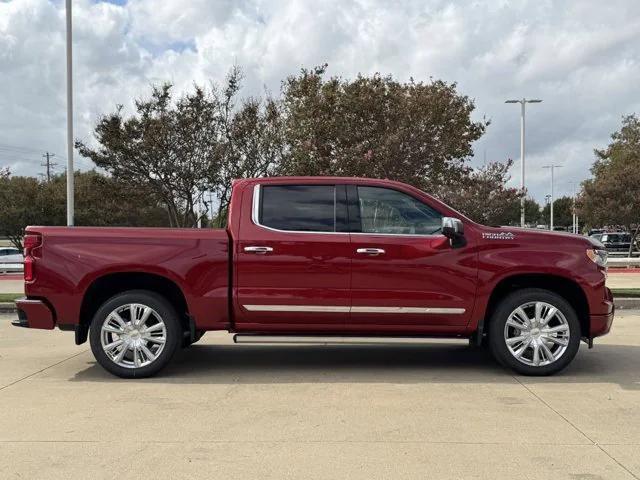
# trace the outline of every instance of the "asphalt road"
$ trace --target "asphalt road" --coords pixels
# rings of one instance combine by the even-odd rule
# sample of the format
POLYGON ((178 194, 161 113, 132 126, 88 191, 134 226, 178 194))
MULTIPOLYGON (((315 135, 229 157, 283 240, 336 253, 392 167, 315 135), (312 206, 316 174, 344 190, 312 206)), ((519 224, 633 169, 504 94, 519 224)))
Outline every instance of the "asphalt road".
POLYGON ((583 345, 574 363, 563 374, 548 378, 516 377, 496 365, 486 352, 459 342, 436 342, 427 346, 232 346, 229 335, 207 334, 200 343, 179 353, 172 366, 159 378, 131 381, 113 378, 96 365, 86 345, 76 347, 71 333, 11 328, 8 315, 0 315, 0 479, 110 479, 115 478, 202 479, 443 479, 478 478, 627 479, 640 477, 640 312, 630 311, 619 314, 612 333, 598 342, 591 352, 583 345))

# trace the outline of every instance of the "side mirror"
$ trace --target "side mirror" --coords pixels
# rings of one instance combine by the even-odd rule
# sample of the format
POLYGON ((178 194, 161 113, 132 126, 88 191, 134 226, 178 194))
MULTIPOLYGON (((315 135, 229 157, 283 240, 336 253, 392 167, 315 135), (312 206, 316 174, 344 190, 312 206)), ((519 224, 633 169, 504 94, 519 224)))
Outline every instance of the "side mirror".
POLYGON ((442 217, 442 234, 451 239, 454 240, 460 237, 464 234, 464 228, 463 224, 459 219, 452 217, 442 217))

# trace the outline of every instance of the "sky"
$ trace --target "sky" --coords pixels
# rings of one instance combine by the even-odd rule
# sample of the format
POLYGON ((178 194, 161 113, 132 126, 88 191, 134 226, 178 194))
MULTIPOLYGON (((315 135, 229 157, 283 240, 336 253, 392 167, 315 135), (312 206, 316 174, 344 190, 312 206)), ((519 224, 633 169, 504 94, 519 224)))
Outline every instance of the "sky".
MULTIPOLYGON (((148 96, 151 85, 170 80, 180 93, 196 83, 220 82, 235 63, 245 71, 244 94, 278 93, 281 80, 303 68, 329 63, 328 74, 349 78, 379 72, 402 80, 435 78, 457 83, 459 92, 475 100, 474 118, 492 121, 485 135, 474 144, 473 166, 481 166, 484 162, 514 159, 511 184, 520 183, 520 106, 503 103, 510 98, 540 98, 544 102, 527 107, 526 187, 539 202, 550 192, 550 172, 543 165, 562 164, 556 172, 556 196, 572 193, 572 183, 589 178, 594 149, 608 145, 610 134, 619 128, 622 116, 640 112, 640 0, 523 1, 351 0, 282 1, 276 0, 135 0, 110 2, 73 0, 74 41, 75 139, 91 140, 96 119, 122 105, 130 113, 135 98, 148 96)), ((52 152, 61 172, 66 161, 65 20, 64 0, 0 0, 0 167, 9 166, 15 175, 37 175, 44 172, 42 154, 52 152)), ((77 168, 92 168, 91 162, 75 154, 77 168)))

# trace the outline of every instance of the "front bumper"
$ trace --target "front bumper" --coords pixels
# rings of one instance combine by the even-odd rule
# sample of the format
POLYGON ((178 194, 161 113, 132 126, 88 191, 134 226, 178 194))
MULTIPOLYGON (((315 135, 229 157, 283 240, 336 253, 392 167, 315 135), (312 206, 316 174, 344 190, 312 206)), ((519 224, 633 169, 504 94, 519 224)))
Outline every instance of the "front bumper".
POLYGON ((40 300, 21 298, 15 301, 18 313, 18 320, 12 321, 12 325, 20 327, 42 329, 53 329, 55 326, 55 321, 54 314, 51 309, 47 304, 40 300))
POLYGON ((594 314, 590 315, 590 328, 589 337, 592 338, 604 335, 610 331, 614 316, 615 310, 612 293, 608 287, 605 287, 605 298, 603 301, 603 310, 607 313, 601 314, 594 314))

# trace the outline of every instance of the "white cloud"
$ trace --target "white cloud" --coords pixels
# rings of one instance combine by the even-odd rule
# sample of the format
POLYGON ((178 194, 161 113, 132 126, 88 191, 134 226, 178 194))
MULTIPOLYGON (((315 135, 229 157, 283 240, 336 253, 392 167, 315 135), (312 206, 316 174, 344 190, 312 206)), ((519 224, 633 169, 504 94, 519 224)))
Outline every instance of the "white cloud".
MULTIPOLYGON (((545 102, 529 107, 527 119, 527 174, 530 191, 540 200, 548 191, 548 172, 540 167, 551 162, 566 165, 558 171, 558 186, 587 177, 594 147, 606 145, 610 133, 619 127, 621 115, 640 111, 637 82, 640 77, 640 2, 629 1, 550 1, 484 2, 471 0, 458 2, 411 0, 400 2, 377 0, 340 1, 210 0, 131 0, 123 5, 74 0, 74 28, 76 137, 89 138, 95 118, 121 104, 130 107, 134 98, 148 94, 150 84, 170 80, 182 91, 195 81, 221 80, 234 62, 245 68, 247 94, 260 93, 264 86, 276 93, 282 79, 302 68, 328 62, 330 73, 350 77, 359 73, 387 72, 402 80, 437 78, 458 82, 460 91, 476 100, 476 118, 488 117, 493 121, 486 134, 475 146, 475 164, 488 160, 519 158, 519 112, 517 106, 503 104, 505 98, 540 97, 545 102)), ((0 4, 0 164, 10 164, 15 173, 32 174, 40 172, 40 154, 47 150, 56 152, 59 161, 65 158, 65 96, 64 1, 13 0, 0 4)), ((517 184, 519 165, 516 161, 513 181, 517 184)))

